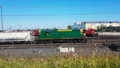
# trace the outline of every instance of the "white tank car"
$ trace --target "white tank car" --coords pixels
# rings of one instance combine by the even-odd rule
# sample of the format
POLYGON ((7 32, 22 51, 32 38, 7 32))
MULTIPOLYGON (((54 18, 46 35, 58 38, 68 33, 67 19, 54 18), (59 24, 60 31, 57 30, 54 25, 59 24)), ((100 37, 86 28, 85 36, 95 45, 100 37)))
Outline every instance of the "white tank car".
POLYGON ((38 38, 36 36, 32 35, 33 34, 29 31, 27 32, 8 32, 10 33, 4 32, 0 33, 0 42, 33 42, 38 38))

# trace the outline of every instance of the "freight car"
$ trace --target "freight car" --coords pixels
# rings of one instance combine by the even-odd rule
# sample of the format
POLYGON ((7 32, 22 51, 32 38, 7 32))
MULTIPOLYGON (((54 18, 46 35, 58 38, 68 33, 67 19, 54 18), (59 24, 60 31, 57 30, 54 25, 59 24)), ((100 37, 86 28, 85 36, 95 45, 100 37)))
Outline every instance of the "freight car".
POLYGON ((75 29, 73 30, 39 30, 38 40, 37 43, 45 43, 58 42, 69 42, 73 43, 82 42, 86 42, 87 41, 84 35, 86 34, 83 34, 83 29, 78 30, 80 29, 75 29))
POLYGON ((0 35, 0 43, 8 43, 9 42, 10 43, 12 42, 17 43, 15 42, 19 43, 17 42, 21 43, 26 42, 27 43, 31 42, 35 42, 37 38, 38 37, 34 36, 33 32, 27 31, 23 32, 1 32, 0 35))

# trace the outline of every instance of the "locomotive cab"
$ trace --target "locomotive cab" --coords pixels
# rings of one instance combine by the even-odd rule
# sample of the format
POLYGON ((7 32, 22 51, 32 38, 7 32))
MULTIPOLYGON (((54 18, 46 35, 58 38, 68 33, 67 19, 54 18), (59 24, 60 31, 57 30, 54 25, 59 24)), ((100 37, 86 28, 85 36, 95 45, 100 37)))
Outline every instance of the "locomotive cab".
POLYGON ((39 31, 35 30, 32 32, 32 35, 37 36, 39 35, 39 31))
POLYGON ((98 33, 95 33, 95 29, 87 29, 89 30, 85 30, 86 36, 94 37, 98 35, 98 33))

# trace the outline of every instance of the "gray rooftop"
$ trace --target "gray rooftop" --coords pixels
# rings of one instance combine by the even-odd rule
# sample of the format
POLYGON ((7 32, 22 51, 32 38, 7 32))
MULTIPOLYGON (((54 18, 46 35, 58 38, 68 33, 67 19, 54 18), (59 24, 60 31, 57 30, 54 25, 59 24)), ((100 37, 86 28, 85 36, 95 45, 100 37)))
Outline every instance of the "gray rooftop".
POLYGON ((120 23, 119 21, 83 21, 85 22, 81 22, 84 23, 120 23))

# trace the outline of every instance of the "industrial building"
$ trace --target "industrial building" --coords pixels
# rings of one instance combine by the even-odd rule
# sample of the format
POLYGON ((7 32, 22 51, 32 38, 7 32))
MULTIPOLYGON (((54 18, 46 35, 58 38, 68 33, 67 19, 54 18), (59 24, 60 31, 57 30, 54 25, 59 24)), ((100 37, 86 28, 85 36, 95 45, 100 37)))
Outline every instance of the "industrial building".
POLYGON ((102 25, 103 25, 107 27, 111 26, 114 27, 120 27, 120 22, 118 21, 97 21, 99 22, 92 21, 94 22, 90 21, 92 22, 77 22, 73 24, 75 25, 72 25, 72 29, 83 29, 81 28, 86 29, 93 29, 97 30, 97 28, 101 26, 102 25))

